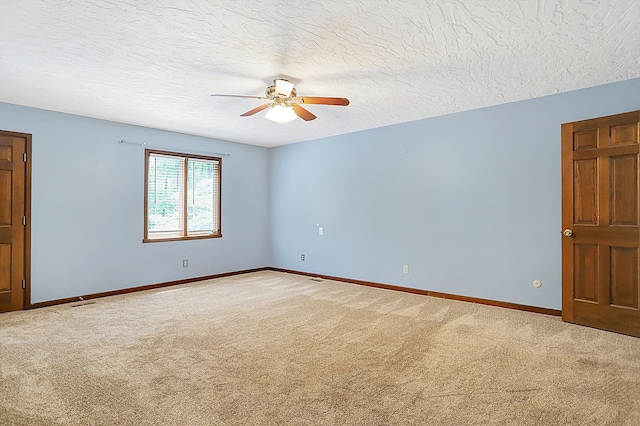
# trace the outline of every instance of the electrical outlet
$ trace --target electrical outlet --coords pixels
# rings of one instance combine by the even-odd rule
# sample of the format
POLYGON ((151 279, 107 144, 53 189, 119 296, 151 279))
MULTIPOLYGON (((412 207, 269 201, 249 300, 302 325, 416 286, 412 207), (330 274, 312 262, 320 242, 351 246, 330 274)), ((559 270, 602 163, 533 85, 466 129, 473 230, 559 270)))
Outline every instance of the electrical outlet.
POLYGON ((300 256, 300 260, 303 261, 305 261, 305 254, 301 254, 300 256))
POLYGON ((409 273, 409 269, 408 265, 404 265, 403 268, 403 274, 407 274, 409 273))
POLYGON ((187 268, 188 266, 188 259, 184 259, 182 262, 182 264, 183 268, 187 268))

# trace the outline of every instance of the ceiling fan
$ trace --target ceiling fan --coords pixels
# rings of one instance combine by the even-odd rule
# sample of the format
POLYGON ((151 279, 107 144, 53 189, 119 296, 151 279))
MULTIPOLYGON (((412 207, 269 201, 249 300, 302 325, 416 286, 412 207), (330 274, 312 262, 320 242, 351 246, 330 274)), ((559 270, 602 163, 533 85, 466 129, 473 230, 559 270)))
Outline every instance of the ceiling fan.
POLYGON ((300 104, 317 104, 324 105, 345 106, 349 105, 349 100, 345 98, 329 97, 316 97, 298 96, 294 84, 284 79, 275 79, 273 85, 266 87, 265 96, 228 95, 222 94, 213 94, 210 96, 225 97, 247 98, 268 100, 268 102, 242 114, 241 117, 251 116, 268 108, 265 118, 280 123, 286 123, 291 121, 298 117, 306 121, 310 121, 318 118, 300 104))

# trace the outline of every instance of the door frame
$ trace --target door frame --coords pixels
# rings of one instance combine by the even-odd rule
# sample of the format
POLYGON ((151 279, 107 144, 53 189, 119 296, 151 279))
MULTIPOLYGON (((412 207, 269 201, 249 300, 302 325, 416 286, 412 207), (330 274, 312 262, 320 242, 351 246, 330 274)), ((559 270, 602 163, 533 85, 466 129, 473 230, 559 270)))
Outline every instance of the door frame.
POLYGON ((31 299, 31 206, 32 184, 32 135, 30 134, 3 130, 0 129, 0 134, 5 136, 21 138, 25 140, 25 150, 26 154, 24 183, 25 191, 25 206, 24 215, 26 219, 25 225, 24 242, 24 270, 23 272, 26 286, 23 290, 23 310, 32 308, 31 299))

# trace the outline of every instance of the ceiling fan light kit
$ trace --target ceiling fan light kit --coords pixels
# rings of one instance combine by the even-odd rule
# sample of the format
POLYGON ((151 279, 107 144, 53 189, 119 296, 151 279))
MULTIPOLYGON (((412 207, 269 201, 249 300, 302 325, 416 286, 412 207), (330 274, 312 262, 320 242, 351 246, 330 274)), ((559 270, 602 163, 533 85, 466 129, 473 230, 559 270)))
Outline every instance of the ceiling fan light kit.
POLYGON ((269 108, 266 114, 265 113, 265 118, 274 122, 284 124, 293 121, 298 117, 291 106, 284 106, 276 104, 269 108))
POLYGON ((245 117, 253 115, 268 108, 265 118, 278 123, 288 123, 299 117, 305 121, 310 121, 318 118, 300 105, 305 103, 310 104, 342 106, 349 106, 349 100, 345 98, 317 97, 299 97, 293 83, 283 79, 275 79, 273 85, 266 88, 265 93, 265 97, 241 95, 212 94, 211 96, 263 99, 271 102, 264 104, 242 114, 241 117, 245 117))

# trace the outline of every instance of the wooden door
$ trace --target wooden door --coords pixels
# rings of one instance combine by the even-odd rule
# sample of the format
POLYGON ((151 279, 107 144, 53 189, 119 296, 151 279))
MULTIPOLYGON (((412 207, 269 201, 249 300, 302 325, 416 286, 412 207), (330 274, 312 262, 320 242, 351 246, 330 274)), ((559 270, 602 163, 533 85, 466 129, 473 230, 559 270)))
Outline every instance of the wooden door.
POLYGON ((564 321, 640 337, 640 296, 639 292, 640 236, 639 228, 640 222, 639 172, 640 110, 618 115, 570 123, 562 125, 562 221, 563 225, 562 262, 562 316, 564 321))
POLYGON ((22 134, 0 131, 0 312, 23 309, 28 305, 29 299, 26 286, 28 268, 28 237, 27 226, 29 195, 29 185, 27 161, 27 152, 30 148, 31 136, 22 134))

